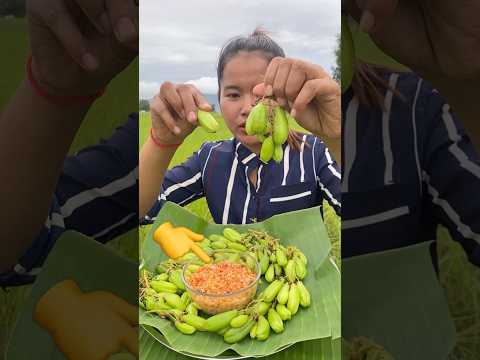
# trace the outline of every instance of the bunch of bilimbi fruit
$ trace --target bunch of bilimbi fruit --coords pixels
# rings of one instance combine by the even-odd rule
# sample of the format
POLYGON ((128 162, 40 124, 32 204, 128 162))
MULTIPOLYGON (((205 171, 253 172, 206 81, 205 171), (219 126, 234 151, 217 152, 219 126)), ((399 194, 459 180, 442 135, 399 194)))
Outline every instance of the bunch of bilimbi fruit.
POLYGON ((260 154, 260 160, 266 164, 272 159, 277 162, 281 162, 283 158, 283 144, 287 141, 289 133, 289 120, 292 119, 290 114, 281 107, 273 99, 267 98, 262 98, 251 110, 247 119, 245 130, 248 135, 256 135, 262 143, 260 154))
MULTIPOLYGON (((139 305, 148 312, 172 320, 177 330, 184 334, 190 335, 198 331, 205 331, 218 334, 228 343, 238 343, 248 336, 253 339, 263 341, 269 338, 271 332, 280 333, 284 331, 286 321, 291 320, 301 307, 306 308, 312 303, 310 293, 302 281, 307 275, 307 259, 303 252, 293 246, 286 247, 266 232, 254 230, 241 234, 230 228, 225 228, 222 235, 216 234, 204 239, 199 245, 206 251, 217 249, 227 249, 231 251, 246 252, 258 261, 262 274, 269 285, 260 293, 243 309, 226 311, 209 317, 202 316, 183 284, 181 274, 183 264, 196 258, 201 263, 194 253, 189 253, 176 261, 170 259, 159 264, 156 269, 156 275, 145 270, 141 272, 139 305)), ((192 264, 191 270, 194 271, 200 266, 192 264)))

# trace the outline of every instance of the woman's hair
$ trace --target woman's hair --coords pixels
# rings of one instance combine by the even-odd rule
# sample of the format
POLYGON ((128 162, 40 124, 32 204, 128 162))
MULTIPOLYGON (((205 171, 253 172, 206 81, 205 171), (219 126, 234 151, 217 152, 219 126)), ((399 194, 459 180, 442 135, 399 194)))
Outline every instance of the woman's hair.
POLYGON ((378 65, 372 65, 362 61, 357 60, 355 65, 354 74, 351 85, 353 92, 358 98, 360 103, 368 107, 376 106, 384 108, 385 91, 389 89, 392 90, 393 94, 405 101, 405 98, 398 90, 390 88, 389 84, 384 75, 386 73, 391 73, 392 70, 378 65))
MULTIPOLYGON (((285 54, 283 50, 269 35, 266 31, 258 27, 257 27, 252 34, 245 36, 237 36, 228 41, 221 49, 217 66, 218 92, 218 99, 220 99, 221 86, 221 82, 223 79, 224 70, 228 62, 240 52, 243 51, 250 52, 259 51, 269 63, 274 57, 285 57, 285 54)), ((289 145, 293 148, 299 150, 301 143, 301 137, 290 129, 288 140, 289 145)))

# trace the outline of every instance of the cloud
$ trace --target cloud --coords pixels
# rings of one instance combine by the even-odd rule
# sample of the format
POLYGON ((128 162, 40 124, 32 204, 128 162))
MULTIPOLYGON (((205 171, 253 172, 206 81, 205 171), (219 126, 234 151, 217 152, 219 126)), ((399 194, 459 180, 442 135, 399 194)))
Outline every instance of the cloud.
POLYGON ((340 0, 299 0, 279 3, 275 0, 252 1, 230 0, 204 0, 200 2, 193 0, 159 2, 158 0, 142 0, 140 8, 140 79, 145 82, 154 82, 161 83, 168 80, 174 82, 199 81, 203 78, 213 79, 216 75, 216 62, 222 45, 233 36, 250 34, 258 25, 271 32, 271 36, 284 48, 287 56, 303 59, 320 65, 329 72, 335 63, 336 36, 340 31, 340 0))
POLYGON ((139 95, 140 99, 150 99, 158 92, 160 88, 160 84, 158 82, 154 82, 140 81, 139 86, 139 95))
POLYGON ((211 94, 216 95, 218 90, 218 86, 217 77, 201 77, 201 78, 194 80, 190 80, 186 82, 195 85, 202 93, 207 94, 211 94))

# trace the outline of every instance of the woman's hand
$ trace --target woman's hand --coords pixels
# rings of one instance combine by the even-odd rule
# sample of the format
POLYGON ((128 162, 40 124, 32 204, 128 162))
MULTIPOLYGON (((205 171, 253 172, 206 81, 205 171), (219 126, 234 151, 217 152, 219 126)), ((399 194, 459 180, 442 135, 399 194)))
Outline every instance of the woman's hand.
POLYGON ((480 77, 480 52, 474 50, 480 48, 480 2, 472 0, 451 1, 447 0, 415 0, 411 1, 387 0, 347 0, 347 11, 355 18, 360 21, 361 28, 369 33, 376 44, 385 52, 397 60, 423 76, 430 79, 440 78, 461 79, 480 77))
POLYGON ((132 0, 28 0, 26 6, 31 49, 33 58, 32 67, 35 78, 46 91, 55 95, 87 95, 94 94, 103 88, 137 56, 138 50, 138 9, 132 0))
POLYGON ((341 94, 340 87, 320 66, 296 59, 276 57, 270 63, 266 71, 264 83, 258 85, 252 90, 256 96, 274 96, 277 102, 290 113, 302 127, 320 137, 339 138, 341 134, 341 94))
POLYGON ((197 125, 197 110, 212 111, 212 108, 206 99, 194 85, 186 84, 174 84, 170 82, 166 82, 161 85, 160 92, 153 99, 150 105, 152 125, 155 132, 155 136, 160 143, 169 144, 181 143, 194 129, 197 125))

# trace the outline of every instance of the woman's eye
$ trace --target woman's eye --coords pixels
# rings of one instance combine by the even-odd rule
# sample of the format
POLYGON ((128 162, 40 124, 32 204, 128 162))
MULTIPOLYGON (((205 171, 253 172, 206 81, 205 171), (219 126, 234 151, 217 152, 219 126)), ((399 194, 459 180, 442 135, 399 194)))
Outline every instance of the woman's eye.
POLYGON ((239 94, 235 93, 229 93, 231 94, 227 94, 226 97, 229 98, 233 99, 234 98, 238 98, 239 96, 239 94))

